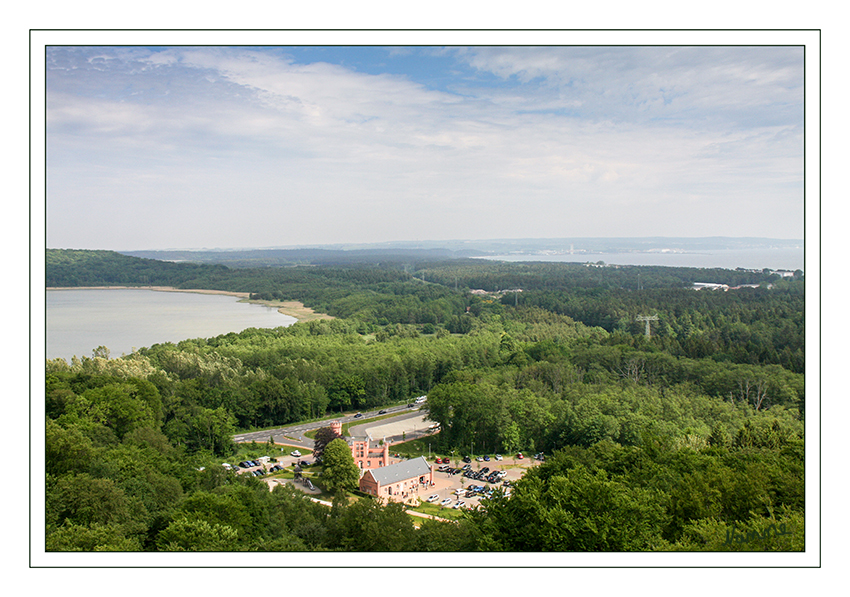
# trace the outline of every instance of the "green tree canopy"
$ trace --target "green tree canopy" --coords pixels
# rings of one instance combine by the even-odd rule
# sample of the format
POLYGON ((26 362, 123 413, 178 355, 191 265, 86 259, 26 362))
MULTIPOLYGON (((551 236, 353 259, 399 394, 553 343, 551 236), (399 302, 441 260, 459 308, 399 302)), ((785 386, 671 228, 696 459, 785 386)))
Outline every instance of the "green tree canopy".
POLYGON ((340 491, 350 491, 358 488, 360 472, 351 453, 351 449, 343 438, 333 439, 326 447, 323 456, 323 462, 322 480, 328 490, 332 493, 340 491))

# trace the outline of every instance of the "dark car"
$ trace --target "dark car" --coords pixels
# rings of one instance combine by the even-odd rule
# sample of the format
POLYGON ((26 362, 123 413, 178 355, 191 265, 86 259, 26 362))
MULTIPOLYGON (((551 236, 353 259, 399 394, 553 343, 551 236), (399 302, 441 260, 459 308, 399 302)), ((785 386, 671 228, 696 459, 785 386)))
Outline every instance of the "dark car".
POLYGON ((490 460, 490 459, 489 455, 485 455, 483 458, 485 459, 483 460, 489 462, 490 460))
POLYGON ((388 413, 386 412, 388 411, 381 409, 383 410, 379 410, 378 414, 380 415, 388 413))
POLYGON ((464 456, 462 460, 466 463, 471 463, 471 459, 470 456, 466 455, 468 456, 464 456))
POLYGON ((354 415, 354 418, 359 418, 363 416, 363 414, 362 413, 358 413, 354 415))

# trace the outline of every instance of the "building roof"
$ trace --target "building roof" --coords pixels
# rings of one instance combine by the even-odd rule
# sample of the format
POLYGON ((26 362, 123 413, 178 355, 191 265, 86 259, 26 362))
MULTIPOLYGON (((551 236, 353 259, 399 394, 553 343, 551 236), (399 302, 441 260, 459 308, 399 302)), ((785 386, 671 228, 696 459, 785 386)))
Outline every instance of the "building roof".
POLYGON ((419 457, 414 459, 402 461, 392 465, 369 470, 366 474, 371 474, 372 476, 379 485, 383 486, 415 477, 429 474, 432 469, 424 457, 419 457))
POLYGON ((347 437, 346 440, 349 446, 352 446, 354 442, 367 442, 367 445, 370 450, 375 450, 380 449, 382 450, 385 444, 382 440, 373 440, 365 436, 361 436, 357 437, 347 437))

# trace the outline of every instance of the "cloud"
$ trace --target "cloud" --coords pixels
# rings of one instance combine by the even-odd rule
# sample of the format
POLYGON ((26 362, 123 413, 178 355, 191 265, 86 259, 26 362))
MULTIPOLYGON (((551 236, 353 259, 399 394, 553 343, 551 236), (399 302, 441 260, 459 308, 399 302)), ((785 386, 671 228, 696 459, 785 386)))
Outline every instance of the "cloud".
MULTIPOLYGON (((791 204, 799 200, 802 171, 799 73, 794 52, 724 48, 532 48, 388 49, 380 62, 417 59, 421 69, 384 69, 375 62, 360 70, 278 48, 53 48, 48 54, 48 215, 51 246, 151 248, 152 229, 160 246, 255 246, 331 242, 366 242, 404 238, 461 238, 624 235, 638 218, 646 218, 646 235, 672 229, 658 217, 684 197, 691 197, 693 217, 672 224, 677 234, 710 235, 720 233, 758 235, 758 230, 732 219, 740 197, 791 204), (79 226, 80 218, 99 218, 109 213, 110 226, 79 226), (438 89, 428 83, 436 76, 447 82, 438 89)), ((797 236, 802 225, 795 210, 793 216, 773 215, 772 236, 797 236)))
POLYGON ((725 47, 551 48, 509 48, 486 47, 458 50, 457 57, 479 71, 492 73, 504 79, 516 78, 521 83, 534 83, 568 101, 571 107, 582 106, 586 115, 620 121, 644 117, 682 119, 694 125, 709 119, 737 120, 757 109, 770 108, 761 112, 762 117, 799 117, 802 110, 802 48, 725 47))

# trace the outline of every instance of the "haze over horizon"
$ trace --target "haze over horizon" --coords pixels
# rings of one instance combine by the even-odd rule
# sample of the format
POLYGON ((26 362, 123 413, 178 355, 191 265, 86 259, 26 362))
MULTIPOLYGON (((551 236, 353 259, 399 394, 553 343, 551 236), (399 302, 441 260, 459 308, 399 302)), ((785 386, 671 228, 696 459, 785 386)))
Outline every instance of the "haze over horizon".
POLYGON ((53 47, 47 53, 47 246, 55 248, 142 250, 185 248, 259 248, 422 241, 612 237, 728 237, 803 239, 803 64, 801 47, 598 47, 422 47, 325 46, 281 47, 53 47))

